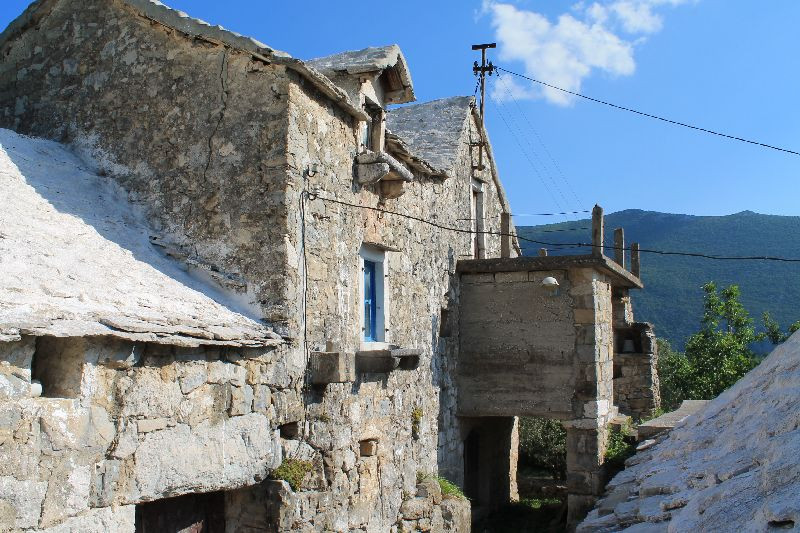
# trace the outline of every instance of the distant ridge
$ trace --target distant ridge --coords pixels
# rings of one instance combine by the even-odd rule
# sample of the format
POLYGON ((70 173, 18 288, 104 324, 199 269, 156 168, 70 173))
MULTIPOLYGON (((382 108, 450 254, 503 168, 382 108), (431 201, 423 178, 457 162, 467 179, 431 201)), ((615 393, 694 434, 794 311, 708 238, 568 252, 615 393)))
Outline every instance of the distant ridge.
MULTIPOLYGON (((638 320, 654 322, 657 336, 668 339, 676 348, 682 349, 687 337, 698 329, 702 305, 702 284, 712 280, 723 286, 735 283, 741 287, 744 305, 757 322, 763 311, 769 311, 784 327, 800 318, 800 264, 759 261, 721 261, 644 253, 642 257, 642 277, 646 287, 644 291, 633 291, 634 310, 638 320)), ((606 215, 606 245, 612 244, 613 228, 624 227, 626 243, 639 242, 643 248, 671 251, 701 252, 716 255, 770 255, 800 258, 800 217, 767 215, 746 211, 724 216, 700 216, 664 213, 631 209, 606 215)), ((571 229, 591 226, 589 219, 538 226, 519 226, 518 231, 521 237, 553 243, 590 242, 590 231, 584 230, 551 232, 555 229, 571 229)), ((549 246, 550 255, 589 253, 585 249, 559 249, 549 246)), ((542 245, 520 241, 524 255, 535 255, 542 245)))

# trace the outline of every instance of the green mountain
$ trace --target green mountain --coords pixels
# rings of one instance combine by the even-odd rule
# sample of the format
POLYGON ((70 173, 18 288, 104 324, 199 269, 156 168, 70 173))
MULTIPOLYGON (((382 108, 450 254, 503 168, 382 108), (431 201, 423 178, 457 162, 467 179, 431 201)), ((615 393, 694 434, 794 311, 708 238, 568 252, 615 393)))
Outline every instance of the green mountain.
MULTIPOLYGON (((688 336, 698 330, 702 307, 702 285, 708 281, 715 281, 719 287, 737 283, 741 289, 743 303, 758 324, 763 311, 768 311, 784 328, 800 318, 800 263, 766 261, 762 260, 732 261, 641 253, 641 276, 646 288, 641 291, 632 291, 635 316, 640 320, 655 323, 657 335, 670 341, 675 348, 682 349, 688 336)), ((772 256, 800 258, 800 217, 765 215, 747 211, 726 216, 696 216, 633 210, 627 210, 607 215, 605 219, 606 245, 612 245, 614 228, 624 227, 626 245, 637 241, 643 249, 702 253, 710 255, 745 256, 772 256)), ((517 228, 524 255, 534 255, 544 246, 553 255, 590 253, 588 248, 575 248, 564 245, 590 242, 590 219, 538 226, 522 226, 517 228), (541 244, 526 241, 522 238, 549 243, 541 244)), ((613 255, 613 250, 606 249, 606 255, 613 255)))

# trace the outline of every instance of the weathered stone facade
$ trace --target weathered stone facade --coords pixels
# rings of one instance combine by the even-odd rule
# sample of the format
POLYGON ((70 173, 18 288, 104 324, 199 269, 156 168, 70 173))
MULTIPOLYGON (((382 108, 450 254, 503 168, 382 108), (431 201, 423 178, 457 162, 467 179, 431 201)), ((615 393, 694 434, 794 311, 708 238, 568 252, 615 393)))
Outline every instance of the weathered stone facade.
MULTIPOLYGON (((0 248, 28 262, 0 281, 0 421, 0 530, 133 532, 203 522, 214 531, 468 531, 471 505, 464 499, 443 498, 431 476, 441 475, 477 494, 475 505, 491 508, 516 498, 517 414, 562 419, 568 430, 570 513, 577 517, 599 492, 607 421, 613 416, 616 309, 623 306, 626 327, 633 327, 628 305, 613 291, 640 286, 638 279, 601 256, 581 261, 546 258, 534 262, 518 259, 508 207, 485 131, 471 97, 450 98, 391 110, 387 104, 413 102, 414 94, 406 62, 396 45, 303 62, 254 41, 192 19, 151 0, 38 0, 0 36, 0 127, 68 144, 86 159, 68 179, 95 180, 119 188, 136 209, 102 215, 55 200, 71 183, 31 179, 24 152, 0 159, 4 188, 17 192, 50 227, 30 238, 18 222, 0 248), (52 254, 15 253, 34 242, 60 251, 52 254), (25 283, 25 266, 36 266, 43 283, 25 283), (561 294, 554 298, 542 284, 546 277, 559 282, 561 294), (119 227, 136 229, 137 246, 121 238, 119 227), (77 228, 69 236, 53 230, 61 224, 77 228), (115 285, 104 297, 94 284, 115 285)), ((629 405, 652 383, 630 382, 629 405)), ((61 158, 51 144, 42 154, 61 158)))
MULTIPOLYGON (((162 343, 114 344, 99 337, 66 336, 64 342, 83 343, 82 385, 74 399, 36 397, 29 382, 3 406, 9 427, 2 451, 10 459, 4 467, 2 528, 131 531, 147 520, 148 502, 200 493, 221 505, 227 531, 261 528, 316 531, 422 529, 466 531, 469 527, 469 503, 439 496, 417 477, 440 472, 457 479, 462 437, 456 414, 455 357, 458 340, 452 312, 458 304, 455 262, 468 256, 500 256, 501 237, 495 234, 508 210, 487 145, 485 169, 473 169, 482 132, 470 98, 444 103, 456 125, 449 165, 436 167, 396 136, 388 148, 414 180, 398 183, 387 178, 363 186, 354 179, 354 162, 363 151, 358 134, 367 113, 323 75, 269 47, 199 24, 148 0, 40 0, 0 37, 0 126, 67 143, 98 164, 98 173, 121 185, 152 226, 151 242, 168 255, 190 266, 257 311, 284 342, 265 348, 199 346, 189 349, 162 343), (417 358, 388 372, 343 371, 343 382, 311 384, 307 370, 312 351, 337 354, 346 370, 357 354, 364 352, 360 249, 366 245, 385 254, 386 327, 380 344, 417 358), (285 460, 308 461, 312 466, 297 488, 266 479, 285 460), (105 360, 140 351, 136 362, 108 365, 105 360), (481 198, 480 224, 471 226, 478 190, 481 198), (58 434, 30 429, 54 426, 58 434)), ((32 350, 48 333, 20 328, 21 339, 7 346, 32 350)), ((382 71, 367 73, 373 88, 382 71)), ((367 95, 380 100, 382 92, 372 89, 367 95)), ((14 371, 30 372, 24 360, 14 371)))
POLYGON ((657 371, 658 355, 656 341, 652 326, 646 323, 631 323, 615 329, 614 378, 614 402, 622 412, 638 420, 649 417, 660 405, 659 385, 657 371))
MULTIPOLYGON (((608 425, 617 415, 614 369, 616 363, 615 336, 621 341, 626 330, 617 331, 617 311, 627 311, 624 318, 632 320, 632 310, 619 303, 613 294, 627 294, 628 288, 641 288, 640 280, 601 253, 587 256, 565 256, 461 261, 457 267, 461 275, 460 338, 458 374, 459 414, 492 423, 497 417, 534 416, 561 420, 566 430, 568 511, 568 523, 575 524, 593 506, 605 483, 604 458, 608 437, 608 425)), ((471 474, 467 463, 465 477, 478 476, 480 485, 490 485, 494 492, 507 492, 508 481, 494 479, 486 473, 471 474)), ((639 386, 639 382, 629 381, 628 391, 639 386)), ((496 447, 501 432, 494 430, 496 447)), ((504 453, 492 448, 488 455, 504 453)), ((636 378, 644 382, 643 372, 636 378)))
POLYGON ((3 381, 19 384, 13 391, 4 387, 0 415, 3 423, 0 444, 0 495, 7 509, 1 523, 3 530, 32 529, 47 531, 133 531, 133 512, 136 503, 192 492, 202 492, 257 484, 281 463, 282 453, 278 425, 298 416, 281 408, 292 394, 283 349, 235 349, 228 347, 186 348, 99 338, 22 337, 20 341, 0 344, 3 381), (36 362, 50 353, 78 369, 78 386, 70 391, 59 387, 62 375, 43 380, 41 397, 31 391, 31 368, 36 362))

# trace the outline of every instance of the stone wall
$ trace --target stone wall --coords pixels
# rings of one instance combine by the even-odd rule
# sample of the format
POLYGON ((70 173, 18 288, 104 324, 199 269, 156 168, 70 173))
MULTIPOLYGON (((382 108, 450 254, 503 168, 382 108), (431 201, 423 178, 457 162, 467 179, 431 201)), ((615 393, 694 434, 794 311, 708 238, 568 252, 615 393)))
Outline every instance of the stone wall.
POLYGON ((281 463, 288 441, 281 441, 279 427, 300 417, 300 413, 286 409, 294 395, 284 360, 284 349, 183 348, 103 339, 24 337, 20 342, 0 343, 0 505, 0 530, 19 528, 49 531, 133 531, 133 506, 142 502, 188 493, 228 490, 257 484, 281 463), (31 381, 31 369, 53 349, 79 354, 80 386, 74 397, 64 397, 55 377, 42 382, 41 396, 31 381))
MULTIPOLYGON (((267 514, 290 529, 319 530, 326 528, 383 530, 440 513, 447 523, 444 504, 436 504, 414 519, 400 507, 418 495, 417 474, 443 473, 458 483, 462 470, 462 429, 455 415, 457 334, 441 336, 442 318, 458 304, 455 261, 471 256, 472 235, 440 229, 410 218, 327 202, 324 198, 401 213, 451 227, 470 229, 471 178, 484 181, 485 231, 499 231, 502 205, 489 169, 473 175, 477 123, 467 112, 459 159, 450 179, 416 176, 398 199, 380 198, 377 187, 357 187, 353 181, 353 161, 357 148, 357 123, 295 72, 206 38, 189 36, 144 17, 119 0, 65 0, 44 4, 43 16, 3 45, 0 72, 0 126, 72 144, 98 161, 102 172, 119 181, 147 214, 158 244, 236 294, 287 338, 289 344, 268 354, 223 355, 146 347, 142 366, 118 369, 87 361, 102 386, 67 401, 81 421, 90 416, 95 401, 108 413, 108 438, 81 459, 84 471, 102 472, 100 499, 53 482, 77 507, 38 520, 38 527, 102 512, 110 505, 129 506, 141 501, 200 491, 240 489, 239 507, 273 489, 258 483, 286 456, 314 464, 300 488, 278 502, 267 514), (355 382, 309 387, 304 374, 310 351, 327 350, 329 343, 351 355, 361 347, 358 251, 364 241, 389 246, 387 288, 390 311, 388 342, 422 350, 419 367, 383 375, 359 374, 355 382), (296 421, 300 439, 278 440, 277 427, 296 421), (360 441, 378 440, 373 455, 362 455, 360 441), (309 165, 319 165, 313 177, 309 165)), ((36 448, 40 435, 19 447, 17 461, 44 462, 36 448)), ((5 408, 11 418, 51 399, 21 399, 5 408)), ((500 237, 484 236, 486 256, 500 256, 500 237)), ((92 348, 99 362, 103 350, 92 348)))
MULTIPOLYGON (((469 228, 471 163, 468 144, 465 140, 456 175, 448 179, 415 176, 415 180, 404 185, 404 194, 396 199, 382 198, 378 185, 361 187, 353 184, 353 160, 357 152, 357 140, 349 120, 299 78, 290 86, 289 164, 296 174, 290 179, 292 202, 305 205, 291 220, 291 242, 299 251, 298 267, 291 280, 308 301, 305 315, 309 352, 335 347, 339 353, 353 354, 362 348, 359 250, 364 242, 386 248, 387 343, 422 350, 418 367, 413 370, 398 370, 382 374, 358 374, 354 382, 329 384, 309 391, 307 410, 308 443, 322 458, 328 491, 308 490, 294 494, 295 527, 320 528, 332 524, 353 529, 388 530, 410 516, 403 496, 414 498, 418 474, 442 474, 460 483, 462 432, 453 416, 456 402, 451 370, 455 365, 456 340, 441 331, 452 328, 446 309, 453 310, 458 297, 454 274, 456 260, 471 253, 470 233, 449 232, 408 217, 431 220, 443 226, 469 228), (376 439, 375 456, 362 456, 358 442, 376 439), (314 175, 302 172, 314 164, 317 170, 314 175), (448 465, 436 461, 442 458, 447 453, 448 465), (306 201, 302 190, 312 192, 306 201)), ((494 186, 488 186, 485 195, 487 230, 499 231, 501 206, 494 186)), ((500 238, 487 240, 488 253, 499 256, 500 238)), ((475 127, 474 120, 467 112, 464 117, 475 127)))
POLYGON ((573 369, 576 337, 570 279, 564 271, 508 272, 461 274, 461 299, 459 308, 460 350, 459 387, 462 392, 459 403, 459 413, 465 416, 540 416, 562 419, 574 419, 572 402, 575 378, 573 369), (540 283, 547 276, 555 277, 560 282, 559 293, 552 293, 540 283))
POLYGON ((255 60, 253 56, 199 37, 193 38, 146 18, 119 0, 66 0, 44 3, 34 24, 2 45, 0 71, 0 125, 22 133, 66 142, 88 153, 110 177, 118 180, 147 214, 163 245, 177 256, 188 259, 273 323, 279 331, 285 330, 289 303, 297 299, 285 286, 288 246, 285 240, 285 220, 296 205, 286 205, 287 74, 284 67, 255 60))
POLYGON ((628 328, 615 331, 616 341, 616 351, 614 355, 614 402, 622 413, 638 420, 651 416, 654 410, 660 407, 659 383, 657 369, 658 354, 656 341, 652 326, 646 323, 635 323, 628 328), (625 340, 633 340, 633 352, 626 352, 624 344, 625 340))
POLYGON ((568 524, 574 524, 585 516, 603 490, 605 475, 602 467, 608 438, 608 421, 617 414, 613 402, 613 356, 612 289, 610 280, 598 272, 586 268, 570 271, 575 288, 571 291, 574 301, 577 340, 576 345, 576 368, 577 374, 573 406, 576 418, 564 424, 567 431, 567 458, 568 524))

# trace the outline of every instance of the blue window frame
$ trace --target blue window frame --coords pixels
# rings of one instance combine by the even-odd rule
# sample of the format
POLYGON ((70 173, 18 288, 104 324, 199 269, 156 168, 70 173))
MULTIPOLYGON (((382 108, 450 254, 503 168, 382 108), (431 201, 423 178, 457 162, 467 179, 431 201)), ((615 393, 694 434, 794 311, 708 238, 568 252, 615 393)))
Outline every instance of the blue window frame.
POLYGON ((364 260, 364 340, 372 342, 378 340, 377 329, 377 306, 376 283, 376 263, 372 261, 364 260))

